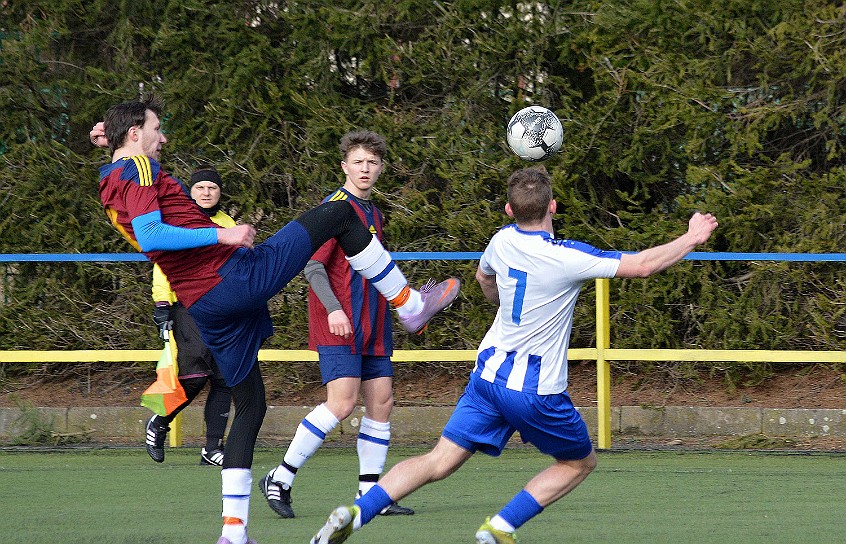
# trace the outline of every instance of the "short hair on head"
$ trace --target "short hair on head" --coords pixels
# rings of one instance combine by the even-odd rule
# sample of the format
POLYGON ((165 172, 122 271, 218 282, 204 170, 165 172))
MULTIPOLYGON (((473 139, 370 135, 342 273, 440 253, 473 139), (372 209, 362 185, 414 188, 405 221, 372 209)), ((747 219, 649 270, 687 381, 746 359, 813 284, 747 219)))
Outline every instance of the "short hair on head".
POLYGON ((532 168, 525 168, 513 172, 508 179, 507 197, 514 217, 518 222, 525 222, 532 223, 541 221, 545 217, 550 202, 553 198, 551 179, 545 168, 541 166, 532 168))
POLYGON ((369 130, 358 130, 349 132, 343 135, 340 141, 339 148, 343 160, 346 160, 346 158, 351 151, 358 148, 362 148, 383 160, 387 152, 387 144, 385 139, 377 133, 369 130))
POLYGON ((109 142, 110 154, 123 146, 129 129, 135 126, 143 127, 146 119, 146 111, 149 110, 161 117, 163 106, 162 102, 156 97, 152 95, 142 99, 124 102, 111 107, 107 112, 104 121, 105 135, 109 142))

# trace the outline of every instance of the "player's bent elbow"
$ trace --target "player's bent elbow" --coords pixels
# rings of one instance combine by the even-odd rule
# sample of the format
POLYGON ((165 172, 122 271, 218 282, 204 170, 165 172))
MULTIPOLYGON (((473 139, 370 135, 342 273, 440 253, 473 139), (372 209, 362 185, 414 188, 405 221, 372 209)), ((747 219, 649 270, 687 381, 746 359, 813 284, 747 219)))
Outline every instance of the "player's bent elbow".
POLYGON ((137 236, 136 240, 140 249, 140 251, 145 253, 152 251, 156 251, 160 249, 156 244, 154 239, 149 237, 137 236))

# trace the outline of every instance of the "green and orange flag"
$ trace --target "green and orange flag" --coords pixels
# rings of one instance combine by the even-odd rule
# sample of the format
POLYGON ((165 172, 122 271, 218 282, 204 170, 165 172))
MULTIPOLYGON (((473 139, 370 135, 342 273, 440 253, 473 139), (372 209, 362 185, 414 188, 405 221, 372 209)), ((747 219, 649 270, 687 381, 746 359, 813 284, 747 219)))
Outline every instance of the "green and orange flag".
POLYGON ((171 332, 171 340, 166 342, 159 359, 156 369, 157 380, 142 393, 141 405, 149 408, 158 415, 163 416, 169 415, 180 405, 188 400, 178 378, 178 366, 176 360, 176 346, 171 347, 174 343, 171 332))

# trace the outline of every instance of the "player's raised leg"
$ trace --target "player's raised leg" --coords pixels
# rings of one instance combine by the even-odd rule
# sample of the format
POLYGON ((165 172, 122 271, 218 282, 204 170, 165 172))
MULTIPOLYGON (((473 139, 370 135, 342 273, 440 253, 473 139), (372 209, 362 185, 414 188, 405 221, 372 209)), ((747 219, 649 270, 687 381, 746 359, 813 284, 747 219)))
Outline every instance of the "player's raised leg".
POLYGON ((378 239, 363 225, 350 204, 344 200, 324 203, 298 217, 295 221, 305 228, 312 242, 313 250, 317 249, 330 238, 336 238, 347 257, 350 266, 371 283, 391 304, 398 314, 403 327, 410 332, 420 332, 432 317, 450 305, 460 292, 460 281, 453 277, 439 283, 430 282, 419 291, 411 289, 406 278, 378 239))

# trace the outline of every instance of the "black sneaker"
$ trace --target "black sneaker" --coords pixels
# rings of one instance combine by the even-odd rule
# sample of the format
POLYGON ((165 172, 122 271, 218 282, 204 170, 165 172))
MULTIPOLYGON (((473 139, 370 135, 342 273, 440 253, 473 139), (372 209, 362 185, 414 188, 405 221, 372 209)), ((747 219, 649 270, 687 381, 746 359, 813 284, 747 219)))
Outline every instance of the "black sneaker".
POLYGON ((169 430, 169 426, 160 424, 157 419, 157 415, 153 415, 146 425, 146 450, 149 455, 155 462, 160 463, 164 461, 165 454, 164 451, 164 444, 169 430))
POLYGON ((224 449, 219 448, 208 450, 204 446, 201 450, 201 454, 200 465, 211 466, 218 466, 222 467, 224 456, 224 449))
MULTIPOLYGON (((407 515, 413 515, 416 513, 413 509, 399 505, 397 502, 393 502, 393 503, 381 510, 378 515, 386 516, 407 515)), ((356 499, 361 498, 362 494, 361 490, 359 490, 356 495, 356 499)))
POLYGON ((291 491, 290 487, 285 488, 281 485, 273 481, 268 474, 260 480, 259 485, 261 491, 267 501, 269 507, 282 518, 294 518, 295 514, 291 506, 291 491))
POLYGON ((399 505, 397 502, 393 502, 393 503, 385 508, 378 514, 382 516, 413 515, 416 513, 413 509, 399 505))

